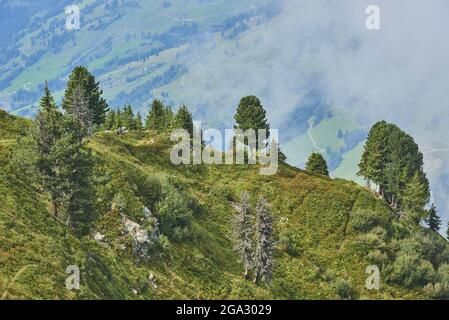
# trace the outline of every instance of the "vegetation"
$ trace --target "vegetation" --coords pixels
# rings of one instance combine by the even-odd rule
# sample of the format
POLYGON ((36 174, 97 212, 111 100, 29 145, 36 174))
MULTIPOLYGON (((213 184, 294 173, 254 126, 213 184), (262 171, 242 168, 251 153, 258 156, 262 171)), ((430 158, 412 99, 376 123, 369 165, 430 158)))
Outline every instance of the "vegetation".
MULTIPOLYGON (((0 159, 0 239, 2 246, 0 280, 0 297, 8 299, 20 298, 47 299, 151 299, 178 298, 201 299, 360 299, 373 298, 384 299, 449 298, 449 244, 435 230, 437 226, 436 207, 426 211, 428 185, 421 165, 412 163, 421 159, 412 139, 393 125, 381 124, 371 130, 361 165, 361 172, 372 181, 381 184, 383 198, 376 197, 371 190, 341 179, 334 180, 281 163, 275 176, 259 175, 259 165, 226 166, 222 165, 176 166, 168 161, 172 144, 169 133, 175 119, 189 119, 190 112, 185 108, 171 118, 169 108, 162 103, 154 102, 146 130, 133 129, 120 135, 105 131, 94 131, 89 136, 84 123, 72 110, 77 101, 72 101, 71 112, 60 113, 47 86, 41 101, 39 114, 33 124, 24 125, 24 131, 17 130, 17 124, 28 121, 1 114, 0 159), (72 291, 65 288, 66 268, 71 265, 79 266, 81 273, 81 288, 72 291), (374 264, 381 270, 381 289, 371 291, 365 287, 367 267, 374 264), (377 139, 388 141, 391 133, 409 145, 400 160, 394 150, 377 143, 377 139), (421 215, 428 211, 430 229, 424 228, 414 216, 404 220, 402 210, 421 215), (231 223, 236 216, 239 224, 231 223), (238 201, 238 195, 248 192, 238 201)), ((126 122, 133 126, 137 118, 128 105, 124 110, 108 113, 102 126, 126 122)))
POLYGON ((429 183, 423 170, 423 156, 413 138, 400 129, 395 125, 382 121, 375 124, 370 131, 368 137, 359 167, 360 170, 358 174, 366 178, 369 185, 372 181, 379 186, 379 194, 393 207, 401 210, 405 210, 408 214, 419 221, 425 214, 425 206, 429 203, 430 196, 429 183))
POLYGON ((83 116, 79 119, 84 123, 88 120, 93 124, 99 126, 104 123, 106 114, 108 110, 108 106, 106 102, 102 97, 102 91, 99 86, 99 82, 96 82, 95 77, 88 71, 86 67, 80 66, 74 69, 70 75, 69 78, 62 102, 62 108, 69 114, 73 114, 79 117, 80 115, 79 110, 77 113, 77 106, 83 107, 85 110, 81 111, 83 116))
POLYGON ((306 170, 307 170, 314 173, 322 175, 329 176, 328 168, 327 165, 326 161, 323 156, 319 153, 312 153, 309 158, 306 164, 306 170))
POLYGON ((262 129, 268 130, 266 137, 269 138, 270 134, 270 127, 268 122, 266 118, 266 112, 258 98, 254 96, 248 96, 241 99, 234 117, 235 121, 235 129, 239 129, 245 131, 251 129, 256 131, 256 142, 258 138, 258 134, 257 130, 262 129))

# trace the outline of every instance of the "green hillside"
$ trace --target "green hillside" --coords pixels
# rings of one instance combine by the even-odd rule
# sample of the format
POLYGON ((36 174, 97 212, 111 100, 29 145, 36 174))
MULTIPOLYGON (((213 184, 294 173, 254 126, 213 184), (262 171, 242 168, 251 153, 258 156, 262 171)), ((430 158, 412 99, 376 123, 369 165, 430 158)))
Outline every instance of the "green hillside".
POLYGON ((282 163, 276 176, 260 176, 256 166, 173 166, 169 160, 170 144, 167 136, 148 131, 133 131, 123 135, 101 132, 90 138, 89 145, 96 160, 96 194, 100 213, 94 224, 94 231, 105 236, 100 242, 89 236, 79 238, 60 220, 53 217, 48 199, 36 183, 19 146, 5 140, 17 134, 8 117, 1 116, 0 155, 0 299, 109 299, 256 299, 421 299, 436 296, 427 284, 438 282, 446 289, 449 252, 448 242, 437 234, 398 218, 384 201, 376 198, 370 191, 348 181, 316 176, 282 163), (275 235, 278 240, 273 279, 270 283, 256 285, 242 277, 243 268, 233 247, 232 222, 236 212, 233 206, 247 190, 253 202, 263 194, 272 206, 275 224, 275 235), (145 226, 144 206, 156 213, 165 208, 159 204, 169 192, 176 200, 169 208, 189 212, 189 229, 164 239, 149 260, 138 261, 130 237, 123 233, 123 220, 117 207, 126 218, 145 226), (81 289, 72 291, 65 288, 66 267, 77 265, 81 271, 81 289), (365 272, 369 265, 377 265, 381 271, 381 290, 369 290, 364 286, 368 276, 365 272))

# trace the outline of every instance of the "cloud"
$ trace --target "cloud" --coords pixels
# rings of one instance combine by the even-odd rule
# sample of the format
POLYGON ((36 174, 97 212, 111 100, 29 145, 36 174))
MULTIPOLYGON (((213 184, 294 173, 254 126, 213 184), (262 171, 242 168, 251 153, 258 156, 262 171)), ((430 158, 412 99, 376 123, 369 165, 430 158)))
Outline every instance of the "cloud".
POLYGON ((281 126, 292 111, 301 108, 301 102, 310 91, 318 92, 322 99, 334 105, 352 110, 362 124, 369 125, 381 119, 395 122, 415 137, 425 154, 425 163, 441 213, 449 214, 449 206, 446 194, 449 158, 449 135, 446 124, 449 120, 449 43, 446 38, 449 27, 449 3, 445 0, 435 0, 428 2, 417 0, 374 0, 368 1, 338 0, 284 0, 282 4, 282 14, 261 25, 254 26, 237 40, 199 47, 196 53, 197 64, 191 62, 190 71, 186 76, 184 91, 180 93, 184 102, 194 105, 201 99, 200 104, 211 105, 219 121, 229 121, 240 96, 257 93, 268 109, 268 114, 274 127, 281 126), (366 7, 373 4, 380 8, 380 30, 370 31, 365 27, 366 7))

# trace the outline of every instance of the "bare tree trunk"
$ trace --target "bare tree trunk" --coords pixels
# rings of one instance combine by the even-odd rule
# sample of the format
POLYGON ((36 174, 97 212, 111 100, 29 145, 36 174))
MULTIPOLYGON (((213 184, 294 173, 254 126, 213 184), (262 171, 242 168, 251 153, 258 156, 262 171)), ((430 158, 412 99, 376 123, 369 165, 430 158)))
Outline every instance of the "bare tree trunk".
POLYGON ((259 272, 256 272, 254 278, 253 283, 256 284, 258 283, 259 276, 259 272))
POLYGON ((244 275, 244 279, 246 279, 247 280, 249 275, 249 271, 247 267, 245 269, 244 275))
POLYGON ((52 200, 52 204, 53 214, 55 217, 58 217, 58 206, 56 202, 57 201, 52 200))

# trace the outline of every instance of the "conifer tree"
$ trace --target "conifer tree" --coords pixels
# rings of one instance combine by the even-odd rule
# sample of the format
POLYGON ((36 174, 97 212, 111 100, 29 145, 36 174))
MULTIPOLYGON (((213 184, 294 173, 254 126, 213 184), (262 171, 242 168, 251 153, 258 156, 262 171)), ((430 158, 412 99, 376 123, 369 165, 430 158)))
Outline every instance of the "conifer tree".
POLYGON ((381 188, 380 192, 383 193, 382 188, 384 184, 383 173, 386 163, 387 158, 386 151, 388 136, 388 125, 384 120, 375 124, 371 129, 368 135, 367 141, 364 147, 364 152, 362 155, 362 159, 359 165, 359 169, 358 175, 365 177, 368 181, 372 181, 378 184, 381 188))
POLYGON ((270 135, 270 126, 267 120, 266 116, 266 112, 261 103, 259 99, 255 96, 248 96, 241 99, 234 117, 235 121, 234 129, 240 129, 243 131, 250 129, 256 130, 256 139, 258 139, 258 129, 267 129, 267 139, 270 135))
POLYGON ((193 126, 193 122, 192 115, 189 111, 187 107, 184 104, 177 112, 175 118, 175 123, 177 128, 181 129, 185 129, 190 135, 190 137, 193 137, 193 130, 194 130, 193 126))
POLYGON ((36 145, 37 155, 36 166, 41 178, 44 190, 49 193, 52 205, 53 214, 58 217, 60 204, 63 198, 63 193, 61 180, 59 179, 58 172, 54 164, 54 156, 53 151, 55 145, 62 134, 62 129, 63 117, 62 113, 58 110, 47 84, 46 82, 43 96, 40 101, 40 110, 36 117, 37 130, 33 138, 36 145))
POLYGON ((359 167, 358 175, 364 176, 368 183, 372 181, 378 185, 380 194, 394 208, 407 211, 413 214, 418 213, 418 218, 424 211, 424 207, 428 200, 429 196, 429 183, 423 171, 423 156, 413 138, 394 124, 387 123, 383 120, 374 125, 370 131, 365 147, 359 167))
POLYGON ((134 114, 131 105, 126 105, 123 110, 122 117, 122 126, 127 128, 129 130, 135 130, 136 128, 136 124, 134 118, 134 114))
POLYGON ((83 139, 85 133, 85 129, 79 120, 73 115, 66 115, 63 122, 64 132, 60 139, 56 142, 53 152, 54 158, 57 159, 56 165, 58 172, 59 179, 62 183, 62 188, 64 195, 62 206, 65 220, 67 225, 71 227, 75 232, 79 236, 87 235, 90 231, 90 227, 91 223, 95 217, 94 198, 95 194, 92 181, 93 159, 90 152, 85 146, 83 139))
POLYGON ((438 232, 440 229, 441 223, 441 219, 438 215, 436 207, 433 203, 431 206, 431 207, 428 212, 428 217, 426 220, 426 222, 430 229, 436 232, 438 232))
POLYGON ((249 273, 253 265, 253 252, 254 248, 253 237, 253 219, 252 212, 250 204, 249 194, 245 192, 242 196, 241 200, 237 207, 237 214, 234 226, 234 232, 237 239, 236 250, 239 254, 244 267, 244 276, 246 280, 249 276, 249 273))
POLYGON ((273 263, 273 257, 275 245, 274 237, 273 222, 271 215, 271 209, 266 199, 261 197, 258 202, 256 209, 256 246, 254 258, 254 283, 258 283, 260 280, 264 282, 269 282, 271 278, 273 263))
POLYGON ((103 128, 105 130, 111 130, 116 129, 115 125, 116 121, 116 112, 112 110, 110 110, 107 114, 103 128))
POLYGON ((89 103, 88 98, 86 95, 85 89, 79 84, 72 92, 71 105, 71 111, 74 116, 78 119, 85 128, 88 135, 92 132, 93 120, 92 114, 89 108, 89 103))
POLYGON ((175 116, 171 108, 172 107, 166 107, 165 110, 165 120, 164 118, 165 123, 166 131, 171 131, 169 130, 175 129, 176 125, 175 120, 175 116))
POLYGON ((326 161, 323 156, 319 153, 318 153, 313 152, 309 157, 307 162, 306 163, 306 170, 315 173, 323 175, 329 176, 328 168, 327 165, 326 161))
POLYGON ((115 118, 115 123, 114 128, 117 129, 121 128, 123 125, 122 121, 123 115, 122 117, 122 112, 119 107, 116 113, 115 118))
POLYGON ((108 109, 107 101, 101 97, 103 92, 99 86, 99 82, 96 82, 95 78, 84 66, 79 66, 74 69, 70 75, 62 102, 62 107, 68 114, 72 114, 73 101, 73 92, 78 87, 83 87, 88 103, 88 108, 90 111, 92 118, 92 123, 97 126, 103 125, 108 109))
POLYGON ((429 184, 427 179, 425 175, 422 171, 417 171, 413 177, 413 178, 405 187, 403 199, 403 205, 405 210, 410 213, 415 213, 419 216, 423 215, 424 207, 428 204, 430 197, 430 193, 429 184))
POLYGON ((156 99, 152 102, 150 113, 149 111, 149 113, 146 120, 146 128, 150 130, 154 130, 159 133, 165 132, 166 128, 166 111, 165 107, 161 101, 156 99))
POLYGON ((142 113, 138 112, 135 119, 135 126, 136 130, 143 130, 143 124, 141 114, 142 113))

